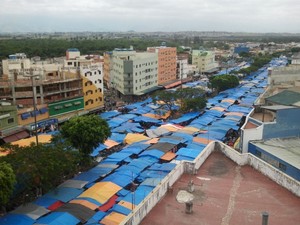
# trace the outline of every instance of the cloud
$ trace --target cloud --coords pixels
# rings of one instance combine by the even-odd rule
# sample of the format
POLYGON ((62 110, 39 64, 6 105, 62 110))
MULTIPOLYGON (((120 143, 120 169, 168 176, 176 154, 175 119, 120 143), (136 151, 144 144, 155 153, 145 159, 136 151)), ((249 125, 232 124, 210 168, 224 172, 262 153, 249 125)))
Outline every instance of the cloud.
POLYGON ((3 29, 8 27, 13 30, 33 29, 42 31, 47 30, 65 31, 78 30, 76 31, 85 30, 98 31, 103 28, 114 31, 122 31, 130 29, 141 31, 151 31, 166 30, 170 31, 187 30, 210 30, 233 31, 266 32, 300 32, 300 5, 297 0, 262 0, 192 0, 128 0, 57 0, 2 0, 0 10, 0 33, 3 29))

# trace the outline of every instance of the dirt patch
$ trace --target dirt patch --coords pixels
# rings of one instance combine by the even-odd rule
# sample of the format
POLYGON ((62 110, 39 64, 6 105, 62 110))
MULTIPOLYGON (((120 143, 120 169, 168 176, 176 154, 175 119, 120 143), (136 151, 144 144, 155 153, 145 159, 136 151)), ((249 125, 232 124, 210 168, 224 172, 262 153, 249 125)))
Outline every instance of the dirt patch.
POLYGON ((207 197, 206 198, 205 192, 201 191, 203 190, 197 189, 192 193, 194 196, 194 201, 198 201, 203 202, 205 201, 207 197))
POLYGON ((229 169, 227 163, 223 160, 217 160, 219 161, 215 161, 208 169, 208 174, 211 176, 216 176, 218 177, 228 173, 229 169))

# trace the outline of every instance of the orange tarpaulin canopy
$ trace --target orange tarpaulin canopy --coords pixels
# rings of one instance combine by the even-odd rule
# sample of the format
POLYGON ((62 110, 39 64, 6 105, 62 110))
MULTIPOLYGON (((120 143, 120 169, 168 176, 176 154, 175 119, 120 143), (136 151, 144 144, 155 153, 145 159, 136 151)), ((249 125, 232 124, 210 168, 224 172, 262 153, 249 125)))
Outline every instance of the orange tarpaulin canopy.
POLYGON ((189 126, 190 127, 185 127, 183 128, 179 131, 177 132, 184 133, 193 134, 200 131, 198 128, 193 127, 189 126))
POLYGON ((215 106, 217 107, 213 107, 209 110, 216 110, 221 112, 225 111, 225 108, 219 107, 215 106))
POLYGON ((91 198, 97 201, 102 204, 103 204, 106 202, 114 195, 120 190, 122 189, 121 187, 111 182, 98 182, 78 196, 78 198, 82 197, 86 197, 91 198))
POLYGON ((71 200, 70 203, 74 203, 79 204, 91 209, 92 210, 94 210, 98 208, 98 207, 97 205, 86 200, 80 199, 73 199, 75 200, 71 200))
POLYGON ((112 212, 101 220, 100 223, 106 225, 117 225, 121 223, 126 217, 125 215, 115 212, 112 212))
POLYGON ((227 116, 228 116, 232 115, 241 117, 245 114, 238 112, 228 112, 224 114, 227 116))
POLYGON ((166 125, 161 125, 160 127, 167 129, 167 130, 172 132, 177 131, 183 128, 182 126, 178 125, 168 124, 164 124, 166 125))
POLYGON ((147 144, 156 144, 159 140, 159 138, 154 138, 150 139, 151 140, 144 142, 147 144))
POLYGON ((150 138, 142 134, 134 133, 128 133, 125 138, 124 141, 126 144, 130 144, 141 141, 146 140, 150 140, 150 138))
POLYGON ((214 140, 210 140, 205 138, 198 137, 194 137, 193 140, 193 142, 199 142, 197 143, 207 144, 213 141, 214 140))
POLYGON ((104 142, 104 145, 108 146, 108 149, 118 145, 120 144, 112 140, 108 139, 104 142))
POLYGON ((122 206, 131 210, 136 207, 135 206, 135 205, 129 202, 122 200, 118 203, 118 204, 122 206))
POLYGON ((228 102, 233 104, 236 100, 227 98, 228 99, 224 99, 220 102, 228 102))
POLYGON ((170 152, 165 153, 160 159, 162 160, 169 161, 173 160, 176 156, 176 154, 172 152, 168 151, 170 152))
POLYGON ((143 114, 141 115, 155 119, 165 119, 170 118, 168 117, 172 114, 170 113, 172 112, 168 111, 166 112, 162 115, 149 113, 143 114))
MULTIPOLYGON (((18 146, 22 147, 30 146, 31 143, 36 143, 36 138, 37 137, 33 136, 32 137, 24 139, 19 140, 14 142, 11 142, 12 145, 20 145, 18 146)), ((40 134, 42 135, 38 135, 38 142, 41 143, 50 143, 51 141, 52 135, 40 134)))

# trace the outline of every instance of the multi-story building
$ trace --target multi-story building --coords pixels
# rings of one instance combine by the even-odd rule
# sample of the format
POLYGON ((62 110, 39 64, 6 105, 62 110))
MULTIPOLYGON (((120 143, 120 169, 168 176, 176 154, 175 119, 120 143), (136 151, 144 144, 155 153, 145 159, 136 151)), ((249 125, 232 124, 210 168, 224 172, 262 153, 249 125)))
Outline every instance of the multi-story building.
POLYGON ((112 56, 112 52, 105 52, 103 56, 104 57, 103 74, 103 79, 104 85, 108 88, 112 87, 111 86, 111 79, 110 81, 111 75, 110 75, 112 68, 111 58, 112 56))
POLYGON ((111 81, 114 88, 118 91, 119 95, 127 96, 132 97, 138 95, 142 95, 154 90, 158 87, 158 81, 157 77, 158 71, 158 59, 156 53, 138 53, 134 51, 130 50, 129 51, 115 50, 112 55, 112 64, 111 81))
POLYGON ((218 72, 218 65, 215 61, 215 53, 212 51, 197 50, 193 50, 192 53, 192 64, 197 66, 198 68, 198 72, 201 73, 207 73, 207 74, 216 72, 217 70, 218 72))
POLYGON ((13 105, 18 107, 17 116, 18 125, 25 127, 30 131, 35 130, 35 122, 39 128, 64 121, 75 115, 80 115, 96 111, 102 109, 104 104, 103 89, 103 72, 101 59, 96 56, 80 56, 80 52, 73 49, 67 52, 67 59, 48 62, 32 62, 22 55, 22 59, 12 59, 4 60, 5 68, 4 73, 0 81, 0 96, 13 105))
POLYGON ((147 50, 148 52, 157 53, 158 61, 158 85, 164 85, 173 81, 173 82, 177 80, 176 74, 177 76, 176 70, 177 64, 176 60, 177 58, 177 54, 176 56, 177 51, 175 47, 168 47, 163 46, 159 47, 148 47, 147 50))
POLYGON ((181 55, 177 55, 177 77, 178 81, 180 79, 186 79, 189 72, 188 65, 188 54, 179 54, 181 55))
POLYGON ((100 56, 81 56, 79 51, 75 49, 71 49, 71 54, 67 50, 67 58, 64 62, 64 70, 66 70, 74 73, 79 72, 82 78, 82 85, 84 101, 84 109, 86 112, 95 111, 101 110, 104 106, 103 85, 103 64, 102 60, 100 56))

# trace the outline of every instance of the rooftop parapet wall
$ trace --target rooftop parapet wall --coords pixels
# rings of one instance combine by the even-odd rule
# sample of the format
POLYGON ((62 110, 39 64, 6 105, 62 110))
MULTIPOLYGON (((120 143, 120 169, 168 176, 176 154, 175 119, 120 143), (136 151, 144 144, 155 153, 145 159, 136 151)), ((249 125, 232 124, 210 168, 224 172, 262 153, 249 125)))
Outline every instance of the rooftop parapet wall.
POLYGON ((300 196, 300 182, 289 176, 267 163, 249 153, 241 154, 230 147, 218 141, 209 143, 206 147, 193 162, 185 161, 180 161, 179 163, 171 173, 163 179, 159 185, 135 208, 121 224, 122 225, 132 225, 139 224, 143 219, 151 210, 164 196, 171 187, 180 177, 184 173, 196 173, 197 171, 213 151, 220 151, 237 164, 241 166, 245 165, 249 165, 269 178, 274 181, 278 184, 287 189, 293 193, 297 196, 300 196))

